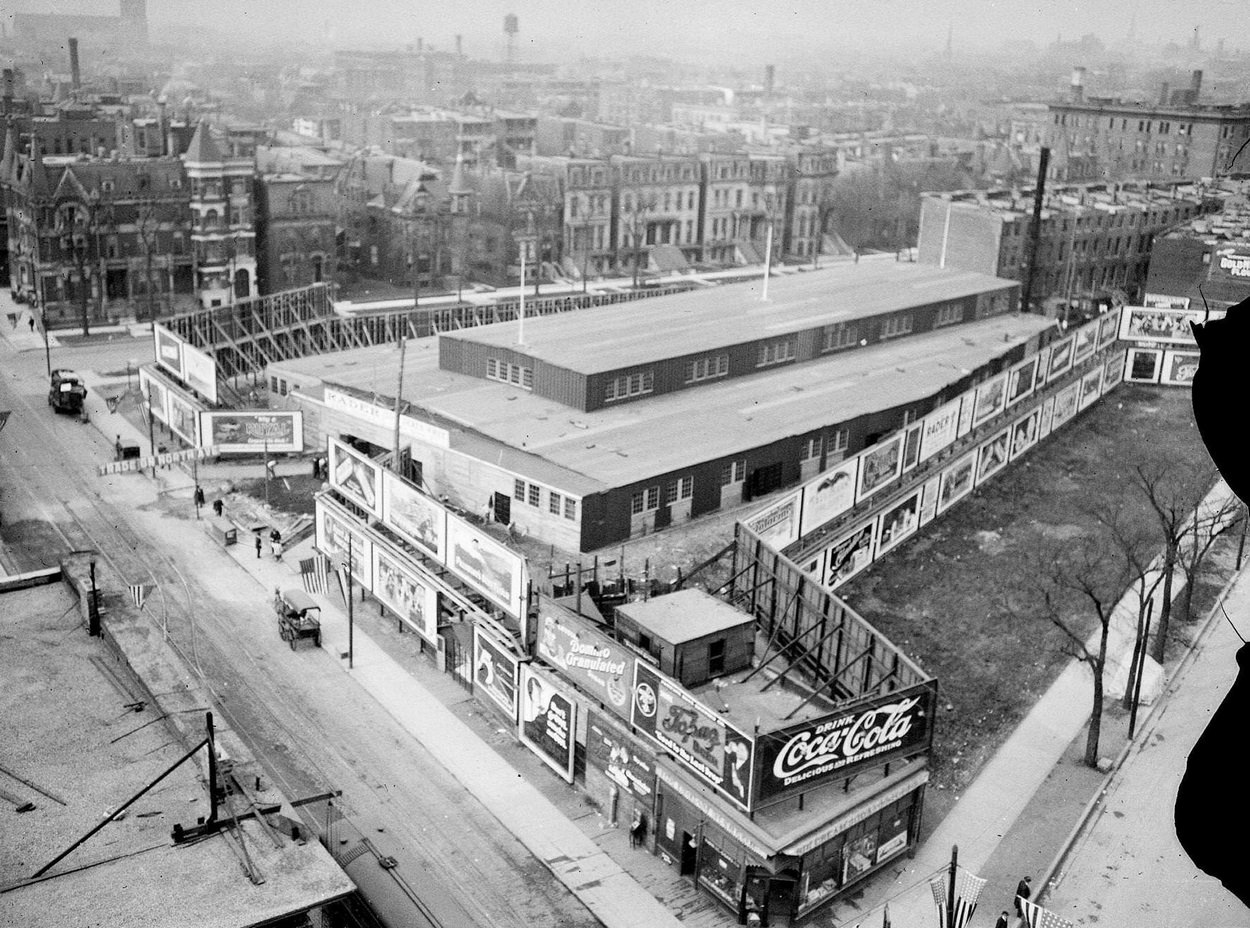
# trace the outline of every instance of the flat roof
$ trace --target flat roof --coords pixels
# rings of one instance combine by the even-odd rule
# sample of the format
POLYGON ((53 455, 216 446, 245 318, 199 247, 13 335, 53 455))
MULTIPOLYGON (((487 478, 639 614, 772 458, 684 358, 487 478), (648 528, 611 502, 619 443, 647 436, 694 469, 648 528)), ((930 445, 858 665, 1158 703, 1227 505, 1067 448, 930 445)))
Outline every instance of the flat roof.
MULTIPOLYGON (((1009 314, 907 337, 810 361, 634 401, 587 413, 510 385, 441 370, 433 340, 410 343, 405 356, 403 399, 451 432, 450 447, 541 480, 530 467, 543 461, 555 487, 581 495, 630 484, 929 397, 1055 324, 1040 315, 1009 314)), ((271 371, 285 371, 393 398, 399 351, 389 344, 271 364, 271 371)), ((647 301, 612 308, 623 317, 647 301)), ((571 321, 585 311, 558 316, 571 321)))
POLYGON ((844 263, 802 273, 772 276, 768 283, 768 301, 762 300, 763 277, 737 286, 695 290, 638 301, 628 306, 612 305, 552 316, 525 318, 523 347, 518 345, 519 321, 443 334, 443 338, 512 349, 557 366, 588 374, 653 363, 660 357, 680 357, 848 321, 1020 286, 1017 282, 968 271, 951 270, 914 262, 874 262, 844 263))
MULTIPOLYGON (((220 835, 176 845, 170 835, 174 824, 192 826, 210 810, 198 755, 182 765, 37 881, 33 875, 174 763, 185 751, 151 703, 134 713, 126 704, 145 695, 122 672, 113 651, 81 628, 76 598, 60 583, 0 595, 0 631, 6 643, 0 650, 0 717, 0 758, 27 783, 3 777, 4 790, 36 807, 20 815, 6 808, 0 838, 0 924, 37 928, 70 925, 124 925, 135 928, 195 925, 204 928, 251 928, 348 895, 355 887, 316 839, 300 843, 283 836, 277 844, 258 822, 246 819, 239 826, 248 854, 265 881, 257 886, 247 877, 227 837, 220 835)), ((110 610, 110 622, 131 621, 110 610)), ((245 801, 236 798, 235 811, 244 811, 245 801)))
POLYGON ((666 642, 678 644, 694 640, 722 631, 754 623, 754 617, 699 589, 684 589, 643 601, 630 602, 617 607, 617 611, 623 613, 636 623, 666 642))

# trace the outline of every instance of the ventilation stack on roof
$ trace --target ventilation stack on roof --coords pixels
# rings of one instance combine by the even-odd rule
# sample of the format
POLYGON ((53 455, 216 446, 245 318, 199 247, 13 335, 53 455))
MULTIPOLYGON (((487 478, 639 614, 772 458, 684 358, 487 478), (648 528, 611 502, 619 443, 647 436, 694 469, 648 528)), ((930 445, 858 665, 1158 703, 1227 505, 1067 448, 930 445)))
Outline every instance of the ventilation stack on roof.
POLYGON ((1071 78, 1071 84, 1070 93, 1072 102, 1082 102, 1084 98, 1084 88, 1083 86, 1086 68, 1081 66, 1076 66, 1073 70, 1071 78))
POLYGON ((1164 106, 1169 105, 1169 83, 1165 81, 1161 83, 1161 88, 1159 98, 1159 105, 1164 106))
POLYGON ((1192 102, 1196 103, 1200 94, 1203 78, 1203 70, 1197 69, 1192 72, 1191 79, 1191 85, 1190 90, 1192 94, 1192 102))
POLYGON ((68 40, 71 72, 71 86, 75 94, 80 88, 80 72, 78 46, 78 40, 71 36, 68 40))

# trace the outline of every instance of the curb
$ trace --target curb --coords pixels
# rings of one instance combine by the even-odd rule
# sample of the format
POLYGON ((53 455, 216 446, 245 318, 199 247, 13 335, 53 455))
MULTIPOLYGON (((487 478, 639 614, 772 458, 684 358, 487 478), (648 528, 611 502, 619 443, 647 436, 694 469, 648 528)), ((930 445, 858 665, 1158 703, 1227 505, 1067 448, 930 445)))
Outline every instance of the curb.
POLYGON ((1127 742, 1117 756, 1093 796, 1086 805, 1076 823, 1039 881, 1039 890, 1033 901, 1040 903, 1079 839, 1095 819, 1095 812, 1099 809, 1110 786, 1133 749, 1140 746, 1151 731, 1167 701, 1166 697, 1192 663, 1200 642, 1206 637, 1232 587, 1250 564, 1246 563, 1239 569, 1235 569, 1220 591, 1207 616, 1193 637, 1171 676, 1171 685, 1145 716, 1136 738, 1127 742))

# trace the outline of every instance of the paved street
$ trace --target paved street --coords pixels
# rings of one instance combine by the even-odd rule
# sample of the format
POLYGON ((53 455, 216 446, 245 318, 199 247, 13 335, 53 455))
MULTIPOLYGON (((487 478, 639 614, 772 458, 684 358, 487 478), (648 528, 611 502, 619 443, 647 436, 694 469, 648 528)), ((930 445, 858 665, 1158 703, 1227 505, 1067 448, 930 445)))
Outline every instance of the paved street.
MULTIPOLYGON (((1093 824, 1080 839, 1063 867, 1045 905, 1081 925, 1121 926, 1146 925, 1174 928, 1249 928, 1250 912, 1215 880, 1195 868, 1176 839, 1172 818, 1173 802, 1189 752, 1236 677, 1235 654, 1242 642, 1222 613, 1212 621, 1183 673, 1171 682, 1167 695, 1113 782, 1093 824)), ((1244 570, 1224 604, 1241 635, 1250 637, 1250 578, 1244 570)), ((1229 745, 1229 763, 1236 763, 1241 747, 1229 745)))

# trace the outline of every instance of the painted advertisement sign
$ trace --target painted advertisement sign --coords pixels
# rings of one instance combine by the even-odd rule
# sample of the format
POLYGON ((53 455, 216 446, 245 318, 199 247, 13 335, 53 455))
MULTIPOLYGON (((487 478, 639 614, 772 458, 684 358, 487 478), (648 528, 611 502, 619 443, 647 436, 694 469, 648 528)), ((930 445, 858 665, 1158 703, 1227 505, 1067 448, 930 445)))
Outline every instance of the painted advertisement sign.
POLYGON ((174 390, 168 390, 167 405, 168 415, 167 424, 171 430, 191 446, 199 446, 199 408, 193 405, 191 401, 174 390))
POLYGON ((833 466, 806 484, 803 489, 800 534, 806 535, 850 509, 855 502, 855 490, 858 474, 859 458, 855 457, 833 466))
POLYGON ((334 438, 329 438, 328 476, 330 485, 350 500, 377 518, 382 517, 381 492, 381 466, 350 446, 334 438))
POLYGON ((642 660, 636 658, 631 719, 634 727, 671 753, 675 759, 698 775, 736 804, 745 809, 749 803, 752 748, 750 739, 725 723, 721 717, 642 660))
POLYGON ((437 645, 437 593, 433 588, 422 581, 417 574, 406 566, 403 558, 375 542, 373 546, 373 577, 372 594, 429 643, 437 645))
POLYGON ((1114 351, 1107 359, 1104 366, 1103 389, 1104 394, 1108 392, 1122 381, 1124 375, 1125 361, 1125 353, 1121 351, 1114 351))
POLYGON ((848 777, 857 771, 925 750, 931 744, 933 731, 934 689, 924 684, 875 698, 850 710, 756 736, 756 795, 760 803, 775 801, 799 792, 807 791, 832 779, 848 777))
POLYGON ((144 412, 149 405, 151 414, 158 422, 168 422, 168 392, 164 383, 153 373, 146 368, 140 368, 139 375, 140 390, 145 399, 144 412))
POLYGON ((153 324, 154 352, 156 363, 180 379, 183 379, 182 341, 166 328, 159 324, 153 324))
POLYGON ((1069 370, 1072 366, 1073 336, 1068 336, 1057 341, 1050 346, 1050 355, 1047 379, 1051 380, 1069 370))
POLYGON ((861 459, 857 499, 861 501, 879 490, 898 477, 901 472, 903 435, 899 434, 886 439, 866 450, 860 455, 861 459))
POLYGON ((1083 410, 1097 400, 1101 392, 1102 368, 1097 367, 1083 375, 1080 381, 1079 409, 1083 410))
POLYGON ((587 711, 586 751, 588 764, 600 770, 626 794, 649 803, 654 793, 655 775, 654 760, 641 754, 632 745, 631 740, 617 733, 605 719, 592 710, 587 711))
POLYGON ((404 539, 441 562, 446 560, 446 511, 439 503, 422 493, 398 475, 390 471, 383 471, 381 475, 381 520, 404 539))
POLYGON ((520 719, 518 730, 520 740, 534 751, 544 762, 569 783, 573 783, 573 770, 576 723, 576 704, 559 692, 555 684, 528 664, 522 664, 521 668, 520 719))
POLYGON ((1039 357, 1035 355, 1016 365, 1009 371, 1008 376, 1006 405, 1009 407, 1032 394, 1035 386, 1039 357))
POLYGON ((771 546, 779 550, 799 538, 799 506, 801 493, 792 493, 744 520, 743 524, 771 546))
POLYGON ((372 587, 372 540, 363 532, 363 527, 349 515, 321 498, 316 500, 316 548, 333 560, 346 562, 349 555, 349 541, 353 577, 367 589, 372 587))
POLYGON ((1214 272, 1218 271, 1223 275, 1234 279, 1240 282, 1244 282, 1250 278, 1250 255, 1240 251, 1235 247, 1223 247, 1215 250, 1212 277, 1217 276, 1214 272))
POLYGON ((1145 307, 1158 307, 1165 308, 1186 309, 1189 307, 1190 301, 1188 297, 1181 297, 1145 292, 1143 299, 1143 303, 1145 307))
POLYGON ((1014 460, 1034 445, 1039 441, 1039 424, 1041 408, 1037 407, 1015 421, 1010 428, 1010 459, 1014 460))
POLYGON ((539 655, 573 681, 576 685, 590 693, 623 719, 630 719, 630 693, 632 686, 634 655, 627 648, 591 627, 590 623, 569 610, 543 597, 541 602, 538 622, 537 645, 539 655))
POLYGON ((1098 333, 1100 323, 1096 320, 1082 326, 1076 330, 1074 337, 1073 364, 1079 363, 1092 355, 1097 345, 1098 333))
POLYGON ((302 411, 262 411, 216 412, 201 412, 201 432, 206 438, 206 442, 223 454, 242 453, 253 454, 267 450, 274 453, 303 451, 302 411))
POLYGON ((520 554, 509 549, 456 516, 447 514, 447 566, 483 594, 515 616, 524 616, 524 560, 520 554))
POLYGON ((961 399, 955 399, 939 407, 925 417, 922 424, 921 446, 919 456, 920 461, 927 460, 953 443, 956 439, 961 403, 961 399))
POLYGON ((1038 428, 1038 434, 1039 440, 1043 439, 1049 435, 1052 429, 1053 413, 1055 400, 1054 396, 1050 396, 1041 405, 1040 410, 1038 428))
POLYGON ((1118 333, 1119 314, 1113 311, 1103 315, 1099 321, 1098 348, 1100 350, 1107 347, 1116 340, 1118 333))
POLYGON ((1074 416, 1077 409, 1078 392, 1080 388, 1079 383, 1074 382, 1056 393, 1052 421, 1052 430, 1056 429, 1074 416))
POLYGON ((517 719, 519 662, 509 649, 498 642, 478 623, 474 623, 474 667, 473 680, 475 693, 484 693, 502 710, 509 721, 515 723, 517 719))
POLYGON ((825 585, 829 588, 833 589, 850 579, 872 563, 877 521, 874 517, 836 540, 828 549, 825 567, 823 572, 825 585))

